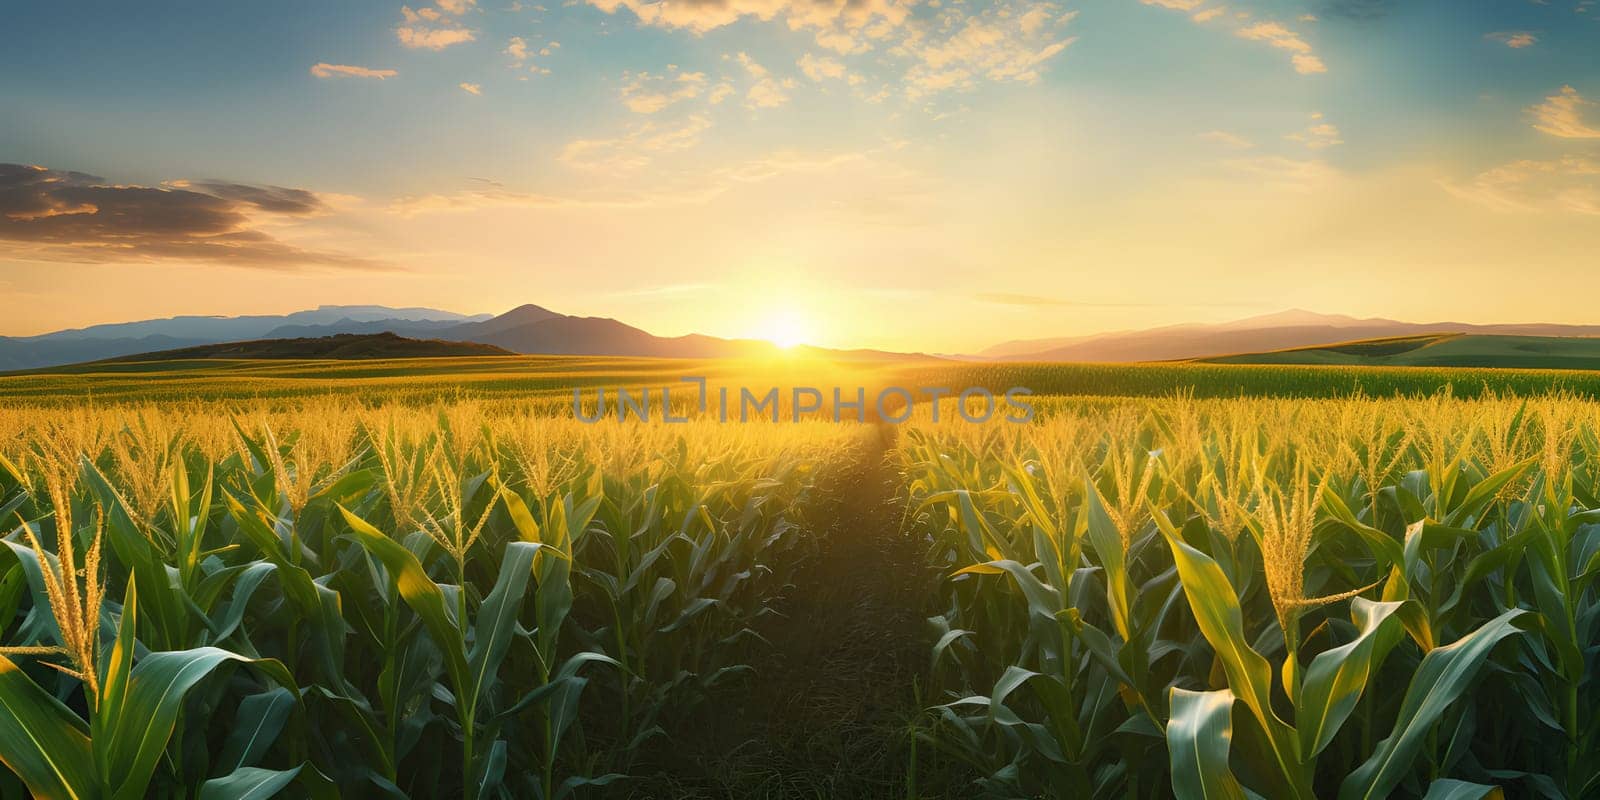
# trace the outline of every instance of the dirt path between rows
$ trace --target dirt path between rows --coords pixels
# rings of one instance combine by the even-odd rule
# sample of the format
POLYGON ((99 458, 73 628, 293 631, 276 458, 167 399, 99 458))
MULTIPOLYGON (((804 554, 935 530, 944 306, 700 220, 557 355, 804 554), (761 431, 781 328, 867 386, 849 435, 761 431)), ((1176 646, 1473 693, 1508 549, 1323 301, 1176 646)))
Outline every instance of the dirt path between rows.
POLYGON ((927 667, 923 612, 927 583, 918 544, 903 533, 899 478, 888 458, 894 443, 894 427, 880 424, 864 435, 858 456, 824 481, 825 496, 813 515, 811 535, 817 537, 818 549, 797 574, 792 591, 778 606, 782 614, 761 631, 772 645, 754 659, 755 675, 705 716, 707 725, 679 737, 686 768, 667 785, 649 780, 651 796, 767 798, 904 798, 909 749, 907 726, 915 710, 913 687, 927 667))

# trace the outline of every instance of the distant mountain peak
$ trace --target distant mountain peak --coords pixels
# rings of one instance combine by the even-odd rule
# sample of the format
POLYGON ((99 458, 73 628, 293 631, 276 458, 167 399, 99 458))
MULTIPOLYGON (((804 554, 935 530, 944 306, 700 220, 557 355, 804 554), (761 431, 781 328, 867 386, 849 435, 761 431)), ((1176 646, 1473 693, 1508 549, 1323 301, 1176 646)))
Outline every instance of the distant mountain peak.
POLYGON ((544 307, 531 303, 527 303, 518 306, 499 316, 538 314, 554 316, 558 316, 557 312, 554 312, 544 307))
POLYGON ((1390 320, 1370 319, 1362 319, 1342 314, 1327 314, 1300 308, 1292 308, 1287 310, 1255 316, 1223 324, 1224 327, 1234 328, 1247 327, 1280 327, 1317 325, 1332 326, 1343 326, 1381 322, 1390 322, 1390 320))

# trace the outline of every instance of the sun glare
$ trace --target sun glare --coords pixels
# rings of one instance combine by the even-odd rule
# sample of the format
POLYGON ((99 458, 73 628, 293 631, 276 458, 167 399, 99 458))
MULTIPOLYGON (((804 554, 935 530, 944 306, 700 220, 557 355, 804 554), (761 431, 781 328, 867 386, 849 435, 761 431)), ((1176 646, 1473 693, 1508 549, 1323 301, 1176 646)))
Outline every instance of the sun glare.
POLYGON ((781 348, 788 349, 811 340, 814 333, 807 319, 802 315, 792 310, 784 310, 772 313, 762 321, 757 337, 771 342, 781 348))

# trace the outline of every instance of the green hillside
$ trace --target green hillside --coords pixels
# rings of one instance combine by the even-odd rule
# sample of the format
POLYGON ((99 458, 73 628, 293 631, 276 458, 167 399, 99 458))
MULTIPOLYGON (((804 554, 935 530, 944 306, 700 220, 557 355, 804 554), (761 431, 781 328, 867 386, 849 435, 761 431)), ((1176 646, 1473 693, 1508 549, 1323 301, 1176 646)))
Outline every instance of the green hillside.
POLYGON ((1205 359, 1205 363, 1228 364, 1379 366, 1600 370, 1600 338, 1443 334, 1366 340, 1259 353, 1242 354, 1205 359))

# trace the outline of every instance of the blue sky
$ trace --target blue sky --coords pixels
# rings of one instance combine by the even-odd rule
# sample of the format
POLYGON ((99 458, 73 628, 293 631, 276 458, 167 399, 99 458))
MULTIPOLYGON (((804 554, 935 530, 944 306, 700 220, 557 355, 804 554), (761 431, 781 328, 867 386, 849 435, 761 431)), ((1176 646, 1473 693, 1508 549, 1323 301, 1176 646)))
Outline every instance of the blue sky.
POLYGON ((379 302, 495 312, 523 302, 624 319, 662 333, 760 334, 767 320, 783 317, 823 344, 954 350, 1011 338, 1249 315, 1291 306, 1409 318, 1593 320, 1584 301, 1546 288, 1588 278, 1600 236, 1600 6, 1590 0, 1468 2, 1151 0, 795 3, 788 0, 647 3, 642 0, 443 0, 437 4, 372 2, 30 4, 10 11, 0 53, 0 162, 20 165, 0 181, 0 289, 28 301, 0 335, 164 314, 277 312, 327 302, 379 302), (304 191, 309 201, 263 203, 249 187, 304 191))

